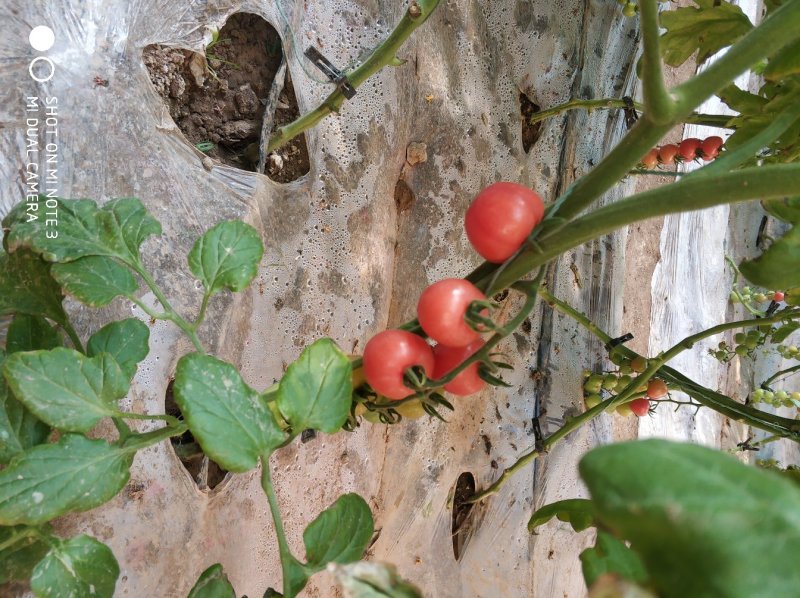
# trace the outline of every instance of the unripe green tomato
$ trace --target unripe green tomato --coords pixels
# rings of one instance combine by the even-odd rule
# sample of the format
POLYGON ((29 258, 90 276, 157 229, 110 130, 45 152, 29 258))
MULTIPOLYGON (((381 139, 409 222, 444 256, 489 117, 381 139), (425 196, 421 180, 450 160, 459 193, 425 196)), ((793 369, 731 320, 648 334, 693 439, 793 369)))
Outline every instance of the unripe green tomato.
POLYGON ((739 303, 739 296, 733 292, 732 291, 729 295, 729 301, 734 304, 739 303))
POLYGON ((718 360, 723 361, 727 358, 727 353, 724 351, 716 351, 714 355, 718 360))
POLYGON ((426 414, 421 401, 417 400, 412 401, 395 406, 394 408, 403 418, 410 419, 418 419, 422 417, 426 414))
POLYGON ((747 346, 743 345, 740 345, 736 347, 735 352, 737 355, 744 357, 748 354, 748 350, 747 346))
POLYGON ((621 376, 618 380, 614 390, 618 393, 623 391, 632 381, 632 377, 630 375, 621 376))
POLYGON ((631 375, 633 372, 633 370, 628 363, 619 367, 619 374, 622 375, 631 375))
POLYGON ((586 381, 584 384, 584 389, 586 393, 591 394, 600 392, 603 379, 602 375, 596 374, 592 374, 586 381))
POLYGON ((620 366, 628 362, 628 359, 619 351, 615 349, 612 349, 609 354, 609 359, 614 365, 620 366))
POLYGON ((775 393, 775 399, 778 401, 782 402, 786 401, 789 397, 789 393, 784 390, 780 390, 775 393))
POLYGON ((758 293, 753 296, 754 301, 761 303, 767 301, 767 296, 762 293, 758 293))
POLYGON ((582 372, 582 379, 584 380, 588 379, 591 375, 591 371, 587 369, 584 369, 582 372))
POLYGON ((755 402, 760 402, 764 397, 764 393, 765 393, 764 389, 755 389, 751 394, 751 400, 755 402))
POLYGON ((625 17, 632 17, 636 15, 637 10, 636 5, 629 3, 623 7, 622 12, 625 17))
POLYGON ((798 354, 798 347, 794 345, 792 345, 787 347, 787 352, 789 355, 794 356, 798 354))
POLYGON ((644 372, 647 368, 647 361, 643 356, 638 356, 632 360, 630 365, 633 371, 639 373, 644 372))
POLYGON ((796 401, 800 402, 800 391, 795 391, 790 393, 790 397, 792 401, 796 401))
POLYGON ((758 340, 750 338, 748 338, 745 344, 745 347, 749 350, 754 350, 758 345, 758 340))
POLYGON ((587 410, 593 408, 602 402, 602 397, 598 394, 592 394, 585 397, 584 400, 587 410))
POLYGON ((602 388, 608 390, 612 390, 617 386, 618 378, 613 374, 606 374, 603 379, 602 388))
POLYGON ((765 391, 764 394, 764 400, 768 402, 772 401, 774 398, 774 393, 771 391, 765 391))
POLYGON ((629 416, 633 416, 633 413, 628 403, 621 405, 616 408, 616 413, 621 416, 627 417, 629 416))
MULTIPOLYGON (((746 341, 747 337, 747 335, 743 332, 739 332, 734 335, 734 341, 738 344, 742 344, 746 341)), ((724 348, 722 345, 725 343, 720 343, 719 349, 720 348, 724 348)))

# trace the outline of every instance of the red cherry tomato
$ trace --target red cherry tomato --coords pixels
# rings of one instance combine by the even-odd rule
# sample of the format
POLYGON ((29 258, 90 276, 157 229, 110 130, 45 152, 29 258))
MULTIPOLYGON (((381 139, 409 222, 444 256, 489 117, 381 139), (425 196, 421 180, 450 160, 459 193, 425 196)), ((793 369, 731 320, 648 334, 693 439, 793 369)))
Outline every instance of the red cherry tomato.
POLYGON ((774 297, 773 297, 776 302, 780 302, 784 301, 785 296, 784 292, 780 291, 776 291, 774 294, 774 297))
POLYGON ((642 158, 641 163, 642 166, 647 169, 653 169, 657 166, 658 162, 658 150, 659 149, 655 148, 651 150, 642 158))
POLYGON ((489 262, 498 263, 504 262, 516 252, 543 217, 544 207, 541 197, 529 188, 510 182, 500 182, 488 186, 476 196, 465 215, 465 226, 467 237, 477 252, 489 262))
POLYGON ((649 413, 650 405, 650 401, 645 398, 639 398, 630 402, 629 405, 631 410, 636 416, 641 417, 645 416, 649 413))
POLYGON ((445 279, 431 285, 424 290, 419 299, 417 307, 417 313, 419 322, 426 334, 439 343, 452 347, 463 347, 479 338, 479 333, 469 327, 464 318, 469 304, 473 301, 486 299, 485 295, 471 283, 462 279, 445 279))
POLYGON ((700 152, 704 160, 707 161, 713 160, 718 154, 723 142, 722 138, 717 136, 711 136, 701 142, 700 152))
MULTIPOLYGON (((433 378, 437 379, 442 377, 451 371, 483 346, 483 340, 478 340, 463 347, 455 348, 437 344, 433 349, 435 364, 433 378)), ((478 375, 479 362, 475 362, 460 373, 450 382, 444 386, 445 390, 455 395, 466 396, 476 393, 483 389, 485 383, 478 375)))
POLYGON ((667 144, 658 149, 658 160, 663 164, 667 165, 671 165, 674 163, 676 155, 678 154, 678 146, 674 144, 667 144))
POLYGON ((697 138, 687 138, 680 143, 678 151, 678 154, 683 161, 694 161, 698 156, 698 150, 702 142, 697 138))
POLYGON ((667 395, 668 391, 667 385, 663 380, 659 379, 653 379, 648 382, 647 388, 647 396, 651 399, 660 399, 667 395))
POLYGON ((381 332, 370 339, 365 347, 363 357, 363 366, 366 379, 375 392, 393 400, 399 400, 413 394, 413 390, 405 385, 403 377, 406 369, 413 366, 421 366, 429 378, 433 372, 435 363, 432 350, 422 337, 403 330, 392 329, 381 332))

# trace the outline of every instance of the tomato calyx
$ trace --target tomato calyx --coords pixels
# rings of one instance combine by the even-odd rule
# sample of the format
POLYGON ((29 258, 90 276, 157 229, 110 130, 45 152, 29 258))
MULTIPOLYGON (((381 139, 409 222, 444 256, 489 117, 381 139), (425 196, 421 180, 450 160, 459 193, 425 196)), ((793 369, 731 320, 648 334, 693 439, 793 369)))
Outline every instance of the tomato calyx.
POLYGON ((499 308, 499 304, 490 300, 474 300, 468 306, 465 313, 464 319, 467 325, 473 330, 478 333, 493 332, 499 328, 490 317, 489 318, 486 314, 499 308))

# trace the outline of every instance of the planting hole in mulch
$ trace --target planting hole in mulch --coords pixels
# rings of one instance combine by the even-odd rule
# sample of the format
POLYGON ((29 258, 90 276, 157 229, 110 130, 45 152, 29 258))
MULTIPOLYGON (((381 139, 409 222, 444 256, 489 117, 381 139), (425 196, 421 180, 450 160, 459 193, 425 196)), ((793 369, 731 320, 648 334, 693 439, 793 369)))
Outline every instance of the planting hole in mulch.
MULTIPOLYGON (((258 160, 258 147, 265 110, 265 105, 281 62, 282 46, 280 34, 258 14, 238 13, 231 16, 219 32, 218 39, 207 46, 205 56, 191 51, 158 45, 147 46, 143 53, 143 59, 155 88, 167 105, 173 119, 190 142, 209 156, 225 164, 248 171, 255 171, 258 160)), ((298 179, 310 171, 309 157, 304 134, 300 135, 277 149, 267 157, 265 174, 276 182, 285 183, 298 179)), ((286 124, 300 116, 288 69, 286 79, 274 111, 274 129, 286 124)))
POLYGON ((533 124, 530 123, 530 118, 541 110, 540 106, 535 103, 524 93, 521 91, 519 95, 521 118, 523 151, 527 154, 540 137, 542 130, 542 123, 540 122, 533 124))
POLYGON ((457 561, 462 557, 467 543, 474 530, 472 514, 475 504, 464 502, 475 493, 476 487, 474 475, 469 472, 464 472, 459 475, 454 489, 452 515, 452 526, 451 530, 454 556, 457 561))
MULTIPOLYGON (((212 489, 224 480, 228 472, 205 455, 190 431, 187 430, 183 435, 170 438, 171 444, 176 454, 192 478, 197 484, 200 489, 212 489)), ((173 388, 174 380, 170 380, 165 395, 165 413, 183 420, 182 413, 174 398, 173 388)))

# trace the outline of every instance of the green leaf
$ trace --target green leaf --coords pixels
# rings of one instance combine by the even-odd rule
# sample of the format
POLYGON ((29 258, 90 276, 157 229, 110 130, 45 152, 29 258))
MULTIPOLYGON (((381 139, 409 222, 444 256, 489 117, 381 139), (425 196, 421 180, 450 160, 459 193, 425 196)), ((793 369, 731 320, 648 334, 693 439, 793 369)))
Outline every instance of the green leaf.
POLYGON ((19 536, 18 540, 0 552, 0 584, 4 584, 10 581, 22 581, 28 579, 35 565, 43 558, 50 548, 48 543, 44 541, 38 534, 27 535, 26 531, 32 528, 21 526, 0 527, 0 544, 7 542, 14 536, 19 536))
POLYGON ((774 56, 770 58, 769 62, 763 73, 766 79, 772 81, 777 81, 791 76, 800 74, 800 39, 798 41, 785 47, 774 56))
POLYGON ((362 557, 374 533, 374 521, 369 507, 362 497, 353 492, 339 497, 332 506, 321 513, 305 530, 303 536, 306 551, 307 565, 315 571, 323 570, 329 562, 344 564, 357 561, 362 557))
POLYGON ((771 289, 779 289, 800 286, 800 226, 794 226, 782 237, 774 241, 762 255, 752 260, 743 261, 739 267, 741 272, 747 280, 756 285, 771 289))
MULTIPOLYGON (((15 456, 33 446, 40 444, 46 440, 50 432, 50 428, 34 416, 18 401, 9 392, 4 378, 0 376, 0 463, 6 464, 15 456)), ((5 354, 0 349, 0 370, 5 360, 5 354)))
POLYGON ((69 512, 86 511, 108 501, 121 490, 129 479, 129 470, 133 457, 133 452, 109 444, 103 440, 93 440, 80 435, 66 434, 55 444, 45 444, 36 446, 16 457, 0 474, 0 525, 28 524, 37 525, 69 512))
POLYGON ((235 592, 227 577, 224 572, 221 564, 215 564, 206 569, 200 576, 194 586, 189 593, 187 598, 236 598, 235 592))
POLYGON ((8 352, 12 353, 42 349, 50 349, 63 346, 63 339, 58 331, 51 326, 44 317, 18 313, 14 318, 7 331, 6 346, 8 352))
POLYGON ((146 357, 149 351, 149 329, 146 324, 135 318, 128 318, 123 320, 113 322, 108 324, 92 335, 87 344, 87 356, 93 357, 103 353, 111 354, 129 381, 136 373, 138 363, 146 357))
POLYGON ((568 499, 549 504, 542 507, 534 512, 528 524, 528 529, 531 533, 538 527, 555 517, 561 521, 570 523, 576 532, 580 532, 594 524, 593 510, 592 501, 585 499, 568 499))
POLYGON ((760 111, 768 102, 767 99, 759 95, 748 92, 739 88, 733 83, 726 87, 717 94, 720 99, 733 110, 742 113, 751 113, 760 111))
POLYGON ((101 307, 107 305, 118 296, 131 296, 138 290, 139 286, 128 268, 120 264, 110 257, 102 256, 87 256, 69 263, 53 264, 51 271, 53 276, 67 293, 83 303, 92 307, 101 307))
POLYGON ((800 488, 772 473, 744 465, 731 456, 698 445, 671 443, 660 439, 609 445, 595 449, 584 456, 579 465, 580 474, 589 488, 598 521, 620 538, 628 541, 642 559, 654 588, 664 597, 707 596, 793 596, 800 585, 800 572, 795 557, 800 553, 800 488))
POLYGON ((724 47, 730 46, 752 29, 753 25, 739 7, 725 1, 716 4, 713 0, 696 0, 697 7, 686 7, 660 12, 660 23, 667 31, 661 38, 661 52, 665 62, 672 66, 679 66, 699 50, 698 63, 702 64, 706 59, 724 47))
POLYGON ((248 286, 257 273, 258 265, 262 258, 264 250, 259 234, 253 227, 240 221, 227 221, 216 225, 198 238, 188 256, 189 265, 192 272, 203 284, 209 296, 225 288, 235 292, 242 290, 248 286))
POLYGON ((334 566, 334 573, 341 588, 343 598, 422 598, 422 594, 418 588, 402 579, 398 574, 394 566, 388 564, 361 561, 351 564, 334 566))
POLYGON ((80 535, 65 541, 59 541, 35 568, 31 577, 31 588, 37 598, 74 598, 83 597, 112 598, 120 571, 119 566, 110 548, 92 537, 85 535, 80 535))
POLYGON ((331 339, 323 338, 308 346, 296 361, 290 364, 280 383, 277 398, 277 404, 281 413, 292 426, 293 431, 298 432, 310 428, 332 434, 341 428, 348 416, 352 398, 352 363, 331 339))
POLYGON ((641 583, 647 581, 647 574, 641 561, 637 554, 629 548, 623 542, 606 532, 599 529, 594 547, 584 550, 580 555, 583 573, 587 586, 591 586, 600 576, 610 573, 632 581, 641 583))
POLYGON ((776 331, 772 333, 771 337, 772 343, 780 343, 787 339, 793 332, 800 328, 800 322, 795 321, 791 321, 779 327, 776 331))
POLYGON ((784 299, 787 305, 791 306, 795 306, 800 305, 800 287, 785 290, 784 299))
POLYGON ((104 417, 117 415, 118 410, 115 402, 126 395, 130 383, 112 356, 103 354, 90 358, 72 349, 57 348, 51 350, 16 353, 9 356, 5 364, 5 376, 15 396, 35 415, 47 424, 65 431, 87 432, 104 417))
POLYGON ((59 324, 64 324, 68 321, 62 305, 63 296, 60 287, 51 276, 48 264, 29 251, 17 251, 10 255, 0 250, 0 316, 13 313, 45 316, 59 324))
POLYGON ((256 466, 258 458, 284 441, 285 435, 278 426, 269 408, 262 402, 258 393, 245 384, 236 368, 230 364, 210 356, 193 353, 181 358, 177 367, 174 386, 175 399, 195 438, 208 456, 227 470, 235 472, 245 472, 256 466))
POLYGON ((21 247, 29 248, 48 261, 63 263, 90 256, 103 256, 114 257, 129 265, 138 263, 140 246, 149 235, 161 233, 161 226, 146 210, 144 206, 138 199, 126 198, 109 201, 99 209, 95 201, 86 199, 74 200, 58 199, 59 223, 57 238, 48 238, 45 224, 40 220, 26 222, 20 217, 19 206, 10 213, 2 223, 10 230, 6 238, 9 249, 14 250, 21 247))
POLYGON ((786 222, 796 225, 800 224, 800 196, 780 199, 762 200, 762 205, 767 212, 774 217, 786 222))

